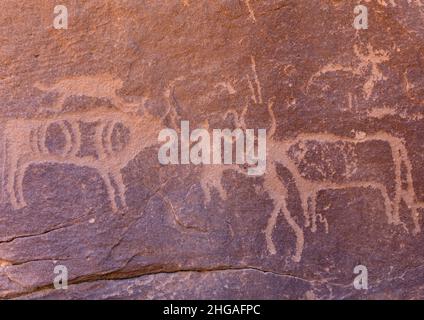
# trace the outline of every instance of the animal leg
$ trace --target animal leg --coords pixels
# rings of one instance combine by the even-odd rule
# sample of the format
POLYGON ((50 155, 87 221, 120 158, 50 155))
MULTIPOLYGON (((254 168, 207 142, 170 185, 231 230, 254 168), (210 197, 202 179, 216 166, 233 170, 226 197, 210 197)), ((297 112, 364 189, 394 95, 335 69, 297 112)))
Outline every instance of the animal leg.
POLYGON ((120 171, 116 172, 111 172, 110 175, 112 183, 113 184, 116 186, 116 190, 118 194, 119 199, 122 207, 125 208, 127 208, 126 199, 126 194, 125 196, 126 189, 125 184, 124 184, 122 175, 120 171))
POLYGON ((108 172, 102 168, 98 168, 98 172, 99 172, 105 184, 110 203, 111 203, 111 207, 113 212, 117 212, 118 210, 118 205, 117 207, 115 196, 116 198, 115 189, 113 186, 112 181, 108 172))
MULTIPOLYGON (((16 180, 16 174, 18 165, 18 161, 15 153, 8 152, 7 179, 6 188, 10 203, 14 209, 19 209, 20 207, 18 201, 17 195, 15 190, 16 180)), ((9 147, 10 146, 6 146, 9 152, 9 147)))
POLYGON ((311 231, 315 233, 317 229, 317 211, 316 213, 317 207, 317 198, 319 191, 319 190, 312 192, 309 196, 310 208, 311 226, 311 231))
POLYGON ((288 193, 286 188, 280 180, 274 166, 266 178, 264 185, 269 195, 273 201, 274 208, 268 221, 266 229, 264 231, 268 250, 271 255, 276 254, 276 249, 272 239, 272 234, 277 222, 278 215, 281 211, 285 219, 295 235, 296 239, 295 249, 295 253, 291 259, 295 262, 300 262, 304 246, 304 233, 290 213, 287 207, 286 199, 288 193))
POLYGON ((306 224, 304 224, 306 228, 310 227, 311 224, 309 210, 309 198, 310 198, 307 192, 303 191, 298 188, 299 193, 300 197, 302 210, 304 215, 305 223, 306 224))

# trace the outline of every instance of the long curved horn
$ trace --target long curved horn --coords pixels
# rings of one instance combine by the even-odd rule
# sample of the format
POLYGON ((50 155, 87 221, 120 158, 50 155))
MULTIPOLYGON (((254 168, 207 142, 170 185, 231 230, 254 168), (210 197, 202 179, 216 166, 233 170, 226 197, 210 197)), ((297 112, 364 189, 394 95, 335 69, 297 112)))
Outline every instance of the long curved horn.
POLYGON ((72 152, 73 148, 72 137, 72 132, 65 123, 65 121, 61 121, 59 125, 61 129, 61 130, 65 136, 65 144, 63 152, 62 150, 62 154, 63 156, 67 156, 72 152))
POLYGON ((46 140, 47 130, 49 123, 45 124, 41 124, 38 128, 37 131, 37 145, 40 153, 47 154, 49 153, 49 151, 46 146, 46 140))
POLYGON ((109 125, 106 129, 105 141, 106 152, 107 150, 108 155, 112 155, 113 154, 112 139, 113 131, 115 127, 116 123, 116 121, 111 121, 110 120, 109 125))

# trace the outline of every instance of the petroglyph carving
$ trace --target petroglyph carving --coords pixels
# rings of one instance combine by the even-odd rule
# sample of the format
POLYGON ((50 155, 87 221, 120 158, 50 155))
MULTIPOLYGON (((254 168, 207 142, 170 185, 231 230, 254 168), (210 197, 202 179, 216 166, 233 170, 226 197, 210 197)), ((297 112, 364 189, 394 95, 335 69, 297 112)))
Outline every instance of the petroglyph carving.
POLYGON ((252 23, 256 23, 257 20, 256 19, 254 11, 251 5, 250 0, 245 0, 245 3, 249 12, 249 15, 250 19, 254 22, 252 23))
POLYGON ((101 99, 108 99, 116 108, 120 108, 123 111, 133 111, 140 105, 136 103, 129 103, 117 95, 117 91, 123 87, 123 81, 108 74, 103 75, 74 77, 72 78, 62 80, 50 86, 40 83, 35 83, 34 87, 45 92, 56 92, 59 96, 58 100, 52 108, 45 108, 45 110, 57 112, 62 110, 65 102, 69 97, 78 96, 84 96, 101 99))
MULTIPOLYGON (((357 188, 377 190, 383 199, 388 224, 401 225, 406 229, 406 224, 401 221, 400 208, 403 201, 410 210, 414 226, 414 233, 420 232, 418 209, 422 208, 422 204, 418 203, 413 184, 412 171, 412 165, 408 155, 404 140, 385 132, 379 132, 371 134, 359 132, 353 137, 340 136, 326 132, 318 133, 302 133, 293 138, 280 140, 274 138, 277 128, 277 124, 273 109, 275 103, 274 98, 267 100, 266 106, 271 120, 267 135, 267 170, 264 176, 263 188, 272 200, 274 207, 264 231, 268 252, 273 255, 277 250, 272 237, 280 212, 296 237, 294 252, 292 260, 298 263, 301 259, 305 241, 305 229, 316 233, 318 224, 322 224, 325 232, 329 233, 329 224, 325 217, 317 213, 317 197, 320 192, 328 190, 337 190, 357 188), (394 192, 389 192, 385 184, 375 181, 374 177, 355 174, 358 167, 355 161, 356 153, 355 148, 361 144, 376 142, 386 144, 389 148, 392 161, 395 179, 394 192), (299 166, 301 160, 306 161, 305 154, 310 142, 321 146, 330 145, 339 147, 339 153, 346 163, 346 171, 342 181, 334 181, 325 178, 314 180, 305 176, 299 166), (282 165, 291 173, 299 193, 303 215, 303 226, 290 212, 287 204, 288 190, 277 171, 277 165, 282 165), (293 156, 293 148, 298 145, 303 146, 303 153, 293 156), (346 158, 346 154, 351 156, 351 162, 346 158)), ((222 199, 228 196, 222 183, 222 177, 225 170, 233 170, 247 176, 245 170, 241 166, 231 165, 222 167, 204 166, 202 174, 202 186, 205 196, 206 203, 211 200, 211 190, 215 188, 222 199)), ((265 106, 259 102, 263 100, 258 77, 257 79, 256 66, 252 57, 253 75, 257 89, 248 77, 248 85, 252 92, 251 100, 261 107, 265 106)), ((247 109, 247 104, 239 114, 235 109, 229 110, 224 116, 233 115, 235 125, 245 130, 247 109)), ((365 65, 365 61, 363 67, 348 70, 361 70, 365 65)), ((376 79, 371 76, 370 84, 376 79)))
POLYGON ((215 88, 222 89, 220 90, 225 90, 231 95, 235 94, 236 92, 236 91, 232 85, 231 83, 227 82, 220 82, 215 85, 215 88))
POLYGON ((371 96, 377 83, 387 79, 383 74, 379 66, 380 64, 389 60, 389 53, 383 50, 374 50, 372 46, 368 45, 366 54, 362 53, 360 49, 357 45, 354 45, 354 52, 359 61, 356 66, 339 64, 340 63, 331 63, 324 66, 310 78, 305 89, 308 91, 311 85, 320 77, 328 73, 339 72, 346 72, 358 76, 366 76, 367 78, 363 86, 363 91, 365 99, 368 100, 371 96))
MULTIPOLYGON (((264 231, 268 250, 270 254, 276 254, 276 248, 272 238, 273 231, 276 225, 278 216, 281 212, 297 238, 293 261, 300 261, 304 245, 304 231, 290 213, 287 207, 288 190, 277 174, 277 165, 280 164, 289 170, 295 181, 300 196, 304 219, 304 227, 316 232, 318 223, 322 223, 327 233, 329 228, 326 218, 316 213, 317 197, 320 191, 350 189, 355 188, 366 189, 370 188, 379 191, 384 201, 388 224, 403 225, 400 216, 400 206, 403 201, 411 211, 414 224, 414 233, 420 232, 420 228, 417 209, 421 207, 417 202, 412 179, 412 166, 403 140, 384 132, 380 132, 370 135, 351 138, 327 133, 299 134, 296 138, 278 141, 272 137, 276 126, 275 119, 271 113, 273 120, 267 141, 268 148, 267 161, 267 170, 264 176, 264 191, 268 193, 274 204, 274 208, 268 221, 267 227, 264 231), (299 169, 299 163, 289 155, 291 148, 299 143, 305 145, 308 141, 322 144, 340 144, 354 146, 359 144, 374 141, 387 143, 390 148, 394 165, 395 179, 395 188, 394 195, 390 196, 386 186, 370 177, 355 178, 351 173, 356 168, 348 168, 344 182, 336 182, 325 180, 317 181, 306 178, 299 169), (405 179, 402 178, 402 168, 406 168, 405 179), (405 182, 407 187, 402 187, 405 182)), ((205 195, 206 201, 210 201, 212 188, 216 188, 223 199, 227 197, 226 192, 221 182, 223 172, 230 169, 245 174, 244 170, 237 166, 233 165, 225 167, 205 167, 202 176, 202 185, 205 195)), ((272 105, 270 101, 268 109, 272 110, 272 105)), ((243 123, 244 119, 239 121, 243 123)))
POLYGON ((247 78, 249 86, 249 87, 252 93, 251 99, 256 103, 263 103, 262 92, 262 87, 257 73, 256 66, 256 62, 255 58, 251 55, 251 67, 253 75, 253 80, 256 86, 256 88, 253 86, 252 81, 249 76, 247 78))
POLYGON ((399 211, 402 200, 412 209, 416 232, 419 232, 418 215, 414 206, 416 199, 412 195, 414 192, 412 184, 412 168, 403 141, 384 132, 380 132, 375 134, 369 135, 361 139, 341 137, 329 134, 303 134, 297 137, 294 141, 290 141, 291 145, 297 142, 313 141, 321 144, 336 143, 341 143, 349 145, 356 145, 368 142, 378 141, 386 143, 390 146, 391 154, 394 163, 395 179, 395 194, 393 198, 389 198, 389 193, 385 185, 373 181, 372 177, 368 178, 362 176, 360 179, 352 177, 351 175, 346 175, 346 181, 337 183, 323 181, 317 182, 306 181, 305 179, 297 178, 301 185, 305 185, 308 187, 299 189, 307 189, 310 193, 302 191, 302 206, 305 211, 307 208, 307 201, 310 200, 312 209, 307 223, 311 225, 313 231, 316 231, 316 216, 315 218, 316 196, 321 190, 334 189, 361 188, 372 188, 379 190, 385 201, 388 223, 395 224, 401 224, 400 215, 399 211), (403 180, 401 174, 403 165, 406 169, 406 181, 408 185, 406 190, 402 189, 403 180))
POLYGON ((3 119, 1 123, 3 136, 3 148, 2 152, 3 160, 2 192, 8 199, 15 210, 27 206, 24 195, 23 184, 24 175, 28 167, 33 164, 52 163, 68 164, 95 169, 104 181, 113 212, 126 207, 125 193, 126 189, 122 177, 121 170, 142 150, 157 143, 157 133, 160 129, 161 119, 156 118, 145 112, 142 116, 108 109, 97 110, 80 113, 57 114, 49 117, 30 119, 3 119), (97 155, 81 155, 80 151, 82 144, 80 123, 90 123, 95 124, 96 129, 93 139, 97 155), (46 145, 47 131, 53 125, 59 125, 65 139, 64 147, 58 152, 52 152, 46 145), (120 148, 114 148, 112 137, 118 126, 124 126, 129 132, 129 136, 124 146, 120 148))

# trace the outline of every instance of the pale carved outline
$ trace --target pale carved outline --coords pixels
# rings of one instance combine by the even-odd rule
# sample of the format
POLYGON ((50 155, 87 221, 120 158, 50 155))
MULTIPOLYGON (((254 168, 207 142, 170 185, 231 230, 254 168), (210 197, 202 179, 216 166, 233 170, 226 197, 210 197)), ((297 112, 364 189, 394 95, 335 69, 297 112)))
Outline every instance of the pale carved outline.
MULTIPOLYGON (((263 177, 263 184, 264 190, 272 200, 274 207, 264 231, 268 253, 272 255, 276 254, 277 250, 272 237, 280 211, 296 237, 295 251, 291 259, 295 262, 300 262, 305 243, 305 237, 304 230, 289 211, 287 202, 288 190, 277 173, 277 168, 279 164, 286 168, 291 173, 300 196, 304 220, 304 228, 316 232, 318 222, 323 224, 326 234, 330 230, 327 219, 316 212, 317 197, 320 191, 359 188, 371 188, 379 191, 384 200, 388 224, 401 225, 408 231, 406 224, 401 221, 400 214, 400 206, 403 201, 411 211, 415 234, 421 232, 418 209, 423 208, 424 204, 418 201, 413 184, 412 165, 407 152, 405 141, 386 132, 379 132, 368 135, 364 133, 353 137, 340 136, 326 132, 316 133, 302 133, 293 138, 278 140, 274 138, 277 128, 277 122, 274 112, 275 98, 270 98, 266 104, 271 122, 267 135, 267 168, 263 177), (343 143, 356 145, 362 143, 373 141, 380 141, 386 143, 390 146, 395 172, 395 195, 391 198, 386 186, 372 180, 350 181, 343 183, 324 181, 313 181, 303 176, 294 160, 289 155, 290 148, 300 142, 311 141, 321 143, 343 143), (402 168, 406 168, 405 180, 402 177, 402 168), (406 188, 402 187, 406 181, 406 188)), ((224 171, 232 170, 247 176, 246 170, 236 165, 227 165, 223 166, 204 166, 202 173, 201 184, 205 197, 205 203, 211 202, 212 189, 216 189, 222 199, 227 199, 227 194, 222 182, 224 171)), ((264 106, 260 81, 257 73, 255 59, 251 56, 252 79, 248 75, 247 82, 252 94, 251 100, 260 107, 264 106), (256 89, 252 84, 256 83, 256 89)), ((233 116, 236 128, 246 129, 246 117, 248 109, 248 102, 239 115, 236 109, 229 109, 224 115, 224 120, 229 114, 233 116)))
MULTIPOLYGON (((272 122, 267 135, 268 154, 267 159, 267 170, 264 176, 264 189, 272 200, 274 207, 264 231, 268 252, 275 255, 277 251, 272 237, 280 211, 296 237, 295 253, 292 258, 296 263, 301 260, 305 239, 304 230, 290 213, 287 206, 288 190, 277 173, 277 165, 281 164, 289 170, 293 177, 300 195, 304 219, 304 227, 316 232, 318 222, 324 224, 327 233, 329 226, 325 218, 316 213, 316 198, 320 191, 332 189, 371 188, 380 191, 385 203, 388 224, 403 225, 399 215, 399 207, 403 200, 411 210, 415 228, 414 232, 420 232, 417 209, 423 207, 422 203, 418 203, 413 185, 412 166, 403 140, 384 132, 352 138, 326 133, 303 133, 292 139, 278 140, 274 138, 277 124, 273 109, 275 102, 275 98, 267 100, 267 108, 272 122), (308 180, 302 176, 295 162, 289 155, 289 149, 297 143, 305 141, 331 143, 340 142, 352 144, 363 143, 367 141, 382 141, 388 143, 391 148, 395 171, 395 196, 391 199, 384 185, 371 181, 356 181, 341 183, 308 180), (406 168, 406 189, 403 188, 402 167, 406 168)), ((121 170, 144 149, 157 144, 157 134, 165 117, 169 115, 175 126, 178 118, 173 93, 174 82, 183 80, 179 78, 172 83, 165 94, 169 102, 168 114, 161 118, 155 117, 146 112, 141 116, 135 113, 121 110, 101 109, 80 113, 72 113, 58 114, 30 119, 2 119, 3 149, 3 177, 2 182, 13 208, 18 209, 26 205, 23 192, 23 180, 26 170, 31 164, 52 163, 60 163, 84 166, 95 169, 103 179, 113 211, 118 211, 118 203, 125 209, 126 205, 125 194, 126 188, 122 178, 121 170), (79 124, 82 120, 90 122, 98 122, 95 138, 98 158, 77 156, 81 143, 79 124), (48 128, 53 124, 59 125, 65 137, 66 143, 61 153, 53 154, 47 149, 45 141, 48 128), (113 150, 111 140, 113 129, 118 122, 130 129, 130 138, 128 144, 119 153, 113 150)), ((246 174, 245 170, 235 165, 211 166, 203 166, 201 183, 206 203, 211 201, 212 188, 216 189, 223 200, 228 196, 221 182, 224 171, 230 169, 246 174)), ((252 94, 252 100, 259 105, 264 106, 260 81, 257 73, 255 59, 251 56, 252 79, 247 78, 252 94)), ((247 102, 240 116, 236 110, 231 109, 224 116, 233 115, 237 127, 246 129, 246 116, 248 106, 247 102)), ((86 88, 85 93, 97 94, 98 92, 86 88)), ((111 97, 112 101, 119 103, 123 101, 111 97)), ((85 81, 86 86, 91 81, 85 81)))
POLYGON ((51 111, 55 114, 39 116, 29 119, 4 118, 0 120, 2 131, 2 193, 2 202, 8 200, 14 209, 20 209, 26 206, 23 188, 23 181, 27 168, 33 164, 53 163, 68 164, 95 169, 105 184, 112 211, 117 212, 119 208, 127 208, 125 195, 126 187, 123 181, 121 170, 143 150, 157 144, 157 134, 160 130, 163 119, 146 112, 140 115, 135 104, 127 103, 116 95, 116 91, 122 87, 123 81, 106 75, 73 78, 60 81, 49 88, 36 83, 36 87, 48 91, 60 92, 59 101, 51 111), (67 98, 80 95, 98 98, 107 98, 113 103, 115 108, 97 108, 91 111, 60 113, 67 98), (78 155, 81 145, 81 122, 97 124, 94 139, 97 157, 78 155), (51 153, 46 146, 47 129, 54 124, 59 125, 65 138, 65 147, 58 153, 51 153), (121 124, 130 131, 129 138, 122 150, 113 150, 112 141, 113 131, 117 124, 121 124))

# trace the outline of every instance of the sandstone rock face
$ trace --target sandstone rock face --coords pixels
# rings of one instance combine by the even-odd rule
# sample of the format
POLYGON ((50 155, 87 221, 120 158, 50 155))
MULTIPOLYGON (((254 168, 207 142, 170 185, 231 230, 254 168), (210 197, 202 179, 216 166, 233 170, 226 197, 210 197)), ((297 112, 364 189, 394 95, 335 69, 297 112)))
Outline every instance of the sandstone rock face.
POLYGON ((319 0, 232 0, 198 1, 191 0, 35 1, 2 0, 0 6, 0 157, 1 161, 0 236, 0 298, 34 299, 417 299, 424 298, 424 112, 424 4, 420 1, 387 0, 361 1, 368 9, 369 29, 357 30, 352 26, 358 1, 319 0), (181 121, 189 121, 191 128, 217 129, 238 128, 267 129, 267 161, 264 175, 248 176, 243 165, 163 165, 158 162, 159 132, 165 128, 179 129, 181 121), (69 17, 68 29, 54 29, 55 5, 66 5, 69 17), (54 289, 55 266, 68 268, 68 290, 54 289), (354 288, 356 265, 368 268, 368 291, 354 288))

